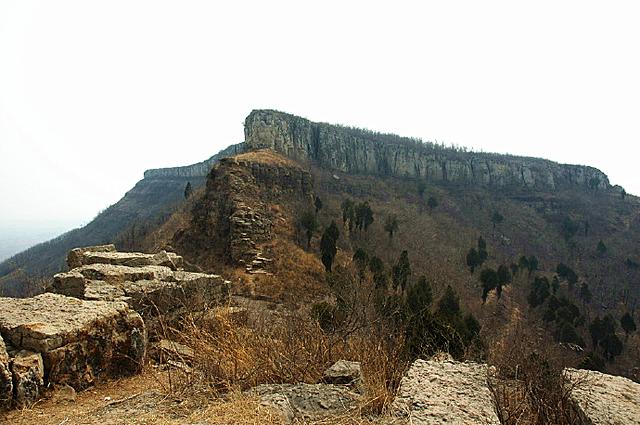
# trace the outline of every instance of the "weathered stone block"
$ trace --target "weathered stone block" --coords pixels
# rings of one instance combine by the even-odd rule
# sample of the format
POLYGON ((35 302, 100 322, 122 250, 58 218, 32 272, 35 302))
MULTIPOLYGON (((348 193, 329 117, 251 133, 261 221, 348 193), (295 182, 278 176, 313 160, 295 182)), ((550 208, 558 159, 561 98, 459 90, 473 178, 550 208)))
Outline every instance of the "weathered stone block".
POLYGON ((362 381, 361 362, 357 362, 342 360, 340 360, 335 363, 323 373, 323 383, 346 385, 359 385, 362 381))
POLYGON ((22 299, 0 298, 0 333, 17 348, 36 352, 42 355, 46 380, 51 383, 67 383, 78 390, 90 385, 97 377, 130 375, 140 371, 146 355, 146 329, 141 317, 124 302, 85 301, 56 294, 49 293, 30 298, 22 299))
POLYGON ((565 369, 565 373, 574 386, 571 392, 571 399, 583 423, 587 425, 607 425, 640 424, 640 384, 635 383, 629 379, 623 377, 608 375, 594 371, 570 369, 565 369))
POLYGON ((11 361, 11 370, 13 375, 14 397, 15 402, 18 407, 22 407, 30 405, 37 401, 39 398, 41 390, 44 384, 44 368, 43 359, 41 354, 24 350, 20 350, 11 361))
POLYGON ((9 356, 6 350, 4 340, 0 334, 0 410, 9 407, 11 402, 13 391, 12 376, 9 363, 9 356))
POLYGON ((74 268, 79 267, 84 264, 83 261, 83 257, 86 252, 116 252, 115 245, 109 244, 105 245, 77 248, 73 249, 68 253, 67 258, 67 263, 70 269, 74 268))
POLYGON ((398 393, 392 405, 392 411, 397 416, 410 416, 413 424, 419 425, 436 424, 466 424, 499 425, 500 422, 495 411, 494 401, 487 383, 487 365, 473 363, 449 361, 432 361, 416 360, 402 379, 398 393))

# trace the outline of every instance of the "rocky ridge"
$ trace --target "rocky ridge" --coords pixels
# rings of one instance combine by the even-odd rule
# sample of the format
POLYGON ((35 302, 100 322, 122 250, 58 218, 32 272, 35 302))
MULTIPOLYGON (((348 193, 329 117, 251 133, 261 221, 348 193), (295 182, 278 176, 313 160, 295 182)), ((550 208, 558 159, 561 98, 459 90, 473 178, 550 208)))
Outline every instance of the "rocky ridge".
POLYGON ((429 144, 424 144, 417 140, 322 123, 316 123, 300 117, 272 110, 255 110, 245 119, 245 143, 248 150, 268 148, 299 161, 312 161, 322 167, 346 173, 417 178, 432 181, 500 187, 509 186, 543 190, 553 190, 563 187, 581 187, 606 189, 610 187, 607 176, 596 168, 574 165, 563 165, 541 159, 472 152, 464 152, 429 144))

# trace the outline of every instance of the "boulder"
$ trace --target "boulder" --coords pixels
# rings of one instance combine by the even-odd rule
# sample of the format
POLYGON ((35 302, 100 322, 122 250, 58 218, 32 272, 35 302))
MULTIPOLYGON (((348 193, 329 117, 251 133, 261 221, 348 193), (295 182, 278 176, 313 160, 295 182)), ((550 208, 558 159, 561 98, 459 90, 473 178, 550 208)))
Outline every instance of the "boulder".
POLYGON ((4 341, 0 334, 0 410, 9 407, 12 399, 13 390, 12 375, 10 369, 9 358, 4 341))
POLYGON ((330 367, 324 371, 322 381, 329 384, 348 385, 360 385, 362 382, 361 362, 356 362, 343 360, 339 360, 330 367))
POLYGON ((279 411, 287 423, 291 423, 294 418, 303 421, 314 421, 342 415, 358 407, 359 395, 351 391, 347 387, 328 384, 302 384, 284 384, 260 385, 250 390, 250 394, 259 396, 262 404, 272 407, 279 411))
POLYGON ((396 416, 408 416, 414 425, 449 424, 465 424, 500 425, 496 412, 493 399, 487 383, 487 365, 467 362, 463 363, 449 360, 435 361, 416 360, 402 379, 400 385, 397 396, 392 404, 392 413, 396 416))
POLYGON ((39 398, 44 382, 44 367, 42 355, 31 351, 21 350, 16 355, 11 362, 11 368, 13 376, 14 392, 14 401, 18 407, 28 406, 36 402, 39 398))
POLYGON ((83 389, 100 377, 129 375, 137 373, 141 370, 146 354, 147 339, 145 325, 140 315, 123 302, 87 301, 52 293, 47 293, 31 298, 20 299, 10 298, 0 298, 0 334, 16 348, 39 353, 42 357, 47 383, 69 384, 76 389, 83 389))
POLYGON ((640 385, 624 377, 608 375, 598 372, 585 370, 565 369, 565 374, 571 382, 573 387, 570 396, 583 424, 592 425, 640 424, 640 385))

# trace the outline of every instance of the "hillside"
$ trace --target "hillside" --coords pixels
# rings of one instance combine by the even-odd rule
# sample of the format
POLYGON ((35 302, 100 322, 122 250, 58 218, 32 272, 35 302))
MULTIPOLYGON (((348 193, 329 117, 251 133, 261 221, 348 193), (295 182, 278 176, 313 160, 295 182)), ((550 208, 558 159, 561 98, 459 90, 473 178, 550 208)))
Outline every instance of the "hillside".
MULTIPOLYGON (((24 288, 34 284, 38 285, 38 278, 47 277, 63 269, 66 253, 71 249, 78 246, 96 245, 115 242, 124 247, 133 239, 142 237, 151 227, 155 227, 164 222, 184 199, 185 185, 190 182, 194 190, 202 185, 209 170, 220 158, 241 152, 244 145, 240 143, 226 148, 205 161, 187 166, 171 168, 147 170, 141 180, 116 203, 98 214, 92 221, 82 228, 75 229, 49 241, 39 244, 0 263, 0 293, 11 296, 19 296, 29 292, 38 292, 37 288, 24 288)), ((81 202, 80 193, 77 201, 81 202)))
POLYGON ((389 284, 403 250, 408 254, 411 273, 407 285, 414 285, 425 275, 437 300, 450 286, 459 294, 462 305, 480 321, 485 338, 496 343, 517 328, 540 329, 544 343, 560 347, 560 355, 574 367, 592 352, 607 356, 598 346, 592 346, 590 326, 596 318, 611 316, 623 348, 601 367, 611 372, 630 375, 640 352, 637 334, 626 337, 619 320, 624 314, 634 315, 640 298, 638 275, 640 231, 640 201, 609 185, 607 176, 592 167, 560 164, 540 159, 465 152, 372 132, 320 124, 274 111, 254 111, 246 120, 246 144, 250 152, 225 161, 212 171, 203 195, 179 212, 180 225, 171 220, 137 247, 154 250, 169 244, 202 269, 224 272, 239 284, 238 291, 282 303, 311 304, 337 296, 322 276, 321 233, 335 220, 340 233, 335 262, 341 270, 353 270, 352 256, 360 249, 382 260, 389 284), (355 205, 367 203, 373 212, 373 222, 366 231, 350 229, 343 217, 345 199, 355 205), (305 210, 312 209, 315 196, 322 202, 309 249, 298 220, 305 210), (487 284, 485 302, 480 275, 484 269, 497 270, 502 266, 509 271, 510 283, 500 284, 500 299, 495 284, 487 284), (486 258, 471 274, 466 257, 481 236, 486 244, 486 258), (266 264, 267 275, 245 272, 245 265, 263 256, 275 262, 266 264), (535 306, 529 300, 535 287, 544 293, 542 302, 535 306), (391 238, 385 227, 391 217, 398 224, 391 238), (557 312, 566 307, 573 312, 568 324, 557 312), (368 164, 387 164, 382 168, 368 168, 368 164), (535 257, 535 266, 521 263, 535 257), (235 251, 252 253, 246 259, 235 251), (415 169, 415 175, 401 171, 415 169))
MULTIPOLYGON (((564 165, 541 159, 468 152, 369 131, 317 123, 274 111, 253 111, 245 123, 245 151, 219 159, 193 194, 185 201, 176 182, 176 202, 163 218, 138 215, 135 225, 114 237, 121 247, 151 254, 116 252, 113 245, 74 250, 69 257, 70 272, 57 275, 48 294, 26 300, 2 299, 15 313, 7 314, 3 337, 18 346, 6 350, 13 357, 24 342, 10 327, 49 314, 36 306, 48 299, 64 318, 73 314, 66 303, 87 312, 92 301, 129 309, 129 325, 106 320, 97 327, 118 323, 117 331, 99 332, 101 344, 84 328, 73 329, 98 355, 102 346, 109 357, 120 343, 143 359, 130 364, 143 374, 123 380, 123 390, 100 382, 92 393, 104 398, 106 404, 83 392, 76 407, 66 408, 51 399, 26 412, 22 424, 41 414, 58 423, 73 411, 78 423, 96 423, 97 416, 120 424, 124 415, 135 415, 143 423, 174 423, 185 420, 213 423, 295 423, 294 417, 306 423, 401 423, 408 412, 414 423, 431 423, 436 416, 446 423, 585 424, 584 416, 637 418, 634 402, 640 395, 639 379, 640 337, 635 325, 640 289, 640 200, 610 185, 605 174, 584 165, 564 165), (326 381, 329 366, 357 364, 359 378, 336 388, 326 381), (142 321, 146 330, 129 333, 145 340, 123 337, 128 326, 138 330, 142 321), (147 343, 155 354, 148 364, 140 347, 147 343), (591 369, 629 378, 584 373, 570 368, 591 369), (36 305, 35 318, 24 318, 24 305, 36 305), (157 352, 169 343, 169 358, 157 352), (594 399, 584 385, 600 391, 594 399)), ((72 372, 89 367, 100 373, 134 372, 111 368, 90 357, 66 330, 69 375, 83 383, 92 376, 72 372)), ((196 174, 173 170, 146 172, 145 179, 193 178, 196 174)), ((41 354, 49 360, 56 350, 41 354)))

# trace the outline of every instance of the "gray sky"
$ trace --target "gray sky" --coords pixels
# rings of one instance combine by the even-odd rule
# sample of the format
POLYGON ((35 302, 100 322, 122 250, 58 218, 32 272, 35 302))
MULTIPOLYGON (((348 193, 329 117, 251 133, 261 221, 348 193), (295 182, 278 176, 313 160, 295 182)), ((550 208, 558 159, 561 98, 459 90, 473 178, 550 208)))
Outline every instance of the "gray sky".
POLYGON ((632 193, 640 194, 640 182, 636 177, 640 129, 640 8, 637 1, 543 1, 351 2, 341 1, 305 2, 227 1, 54 1, 0 0, 0 222, 8 226, 18 221, 27 226, 80 225, 117 200, 141 178, 144 169, 187 164, 203 160, 229 144, 243 140, 243 118, 254 108, 274 108, 320 121, 353 125, 485 150, 543 157, 562 162, 588 164, 599 168, 632 193))

